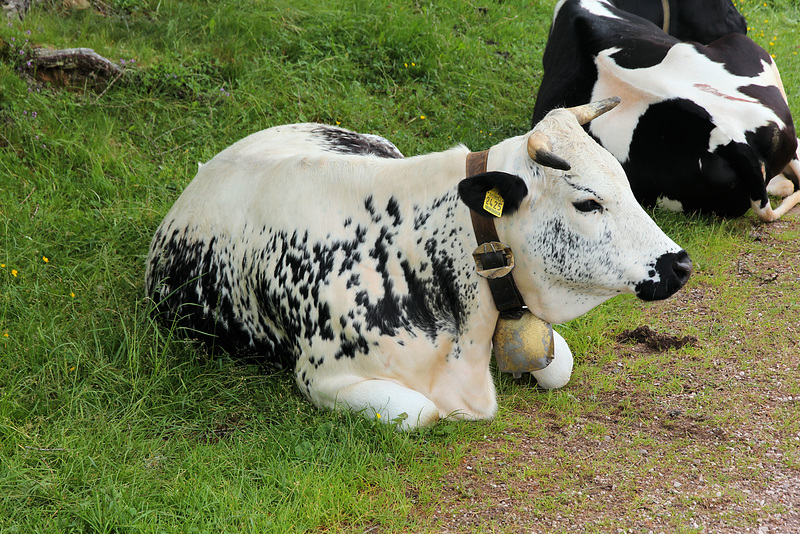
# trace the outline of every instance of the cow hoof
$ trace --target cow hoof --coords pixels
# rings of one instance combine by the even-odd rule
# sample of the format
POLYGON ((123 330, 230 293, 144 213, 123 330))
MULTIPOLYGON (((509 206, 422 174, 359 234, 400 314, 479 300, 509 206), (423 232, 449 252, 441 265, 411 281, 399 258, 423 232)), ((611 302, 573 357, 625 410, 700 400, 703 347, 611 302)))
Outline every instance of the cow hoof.
POLYGON ((790 196, 794 191, 794 184, 786 178, 780 175, 779 175, 772 178, 772 179, 767 186, 767 190, 768 194, 784 198, 790 196))
POLYGON ((565 340, 558 333, 554 331, 554 359, 546 368, 539 371, 534 371, 530 373, 537 381, 539 387, 546 389, 556 389, 562 387, 567 384, 571 376, 573 368, 573 356, 565 340))

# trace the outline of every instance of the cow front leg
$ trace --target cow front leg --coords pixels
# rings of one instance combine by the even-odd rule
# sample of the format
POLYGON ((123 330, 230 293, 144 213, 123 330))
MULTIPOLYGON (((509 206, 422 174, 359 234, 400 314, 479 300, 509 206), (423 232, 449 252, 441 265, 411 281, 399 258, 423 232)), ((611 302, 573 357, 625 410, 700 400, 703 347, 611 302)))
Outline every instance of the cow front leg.
POLYGON ((779 206, 774 209, 768 201, 762 208, 760 201, 755 201, 751 200, 751 205, 758 218, 763 222, 772 222, 778 219, 794 207, 795 205, 800 204, 800 191, 797 191, 783 199, 779 206))
POLYGON ((553 360, 548 366, 541 370, 531 372, 531 375, 537 380, 538 386, 547 389, 554 389, 562 387, 567 384, 571 376, 574 362, 572 353, 563 337, 554 330, 553 332, 554 350, 553 360))
POLYGON ((796 190, 800 190, 800 142, 799 140, 797 155, 789 163, 782 173, 772 178, 767 185, 767 190, 768 194, 785 198, 793 194, 796 190))
POLYGON ((769 195, 778 196, 784 198, 792 194, 795 189, 794 185, 791 180, 790 180, 783 175, 777 175, 771 179, 767 186, 767 191, 769 195))
POLYGON ((390 381, 378 379, 362 379, 350 385, 321 396, 317 398, 326 407, 334 409, 346 409, 360 413, 369 418, 376 418, 385 423, 396 421, 400 430, 408 430, 423 426, 431 425, 441 417, 436 405, 431 400, 421 393, 390 381))
MULTIPOLYGON (((795 205, 800 204, 800 190, 792 192, 788 187, 786 191, 780 191, 779 193, 789 193, 781 202, 777 208, 773 209, 768 199, 763 207, 761 201, 751 199, 751 206, 754 211, 760 220, 764 222, 772 222, 776 220, 792 209, 795 205)), ((798 174, 800 174, 800 162, 795 158, 790 163, 784 172, 784 176, 779 175, 769 180, 767 192, 771 194, 777 192, 776 188, 788 178, 792 189, 794 189, 794 184, 791 178, 797 179, 798 174), (784 178, 782 181, 777 178, 784 178), (776 182, 775 186, 772 182, 776 182)), ((765 170, 762 163, 762 173, 765 170)))

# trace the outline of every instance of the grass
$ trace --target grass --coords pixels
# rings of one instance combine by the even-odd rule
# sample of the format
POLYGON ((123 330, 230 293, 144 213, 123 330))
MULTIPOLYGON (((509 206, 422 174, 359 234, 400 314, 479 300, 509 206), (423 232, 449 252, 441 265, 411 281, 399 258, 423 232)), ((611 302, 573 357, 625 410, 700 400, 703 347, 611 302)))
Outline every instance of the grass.
MULTIPOLYGON (((735 220, 653 213, 658 223, 691 253, 697 271, 686 290, 671 301, 652 305, 621 297, 560 328, 577 357, 573 381, 562 390, 547 393, 499 376, 500 413, 493 422, 445 423, 408 435, 353 415, 319 412, 300 397, 290 376, 207 355, 151 322, 143 296, 144 259, 154 229, 201 163, 245 134, 280 123, 319 121, 388 137, 407 155, 445 149, 460 142, 477 151, 528 128, 554 0, 465 3, 448 0, 432 3, 361 0, 344 5, 319 0, 199 2, 114 0, 83 11, 50 1, 35 4, 24 21, 0 25, 0 374, 0 532, 349 532, 372 531, 597 532, 636 528, 686 532, 750 529, 789 509, 786 503, 763 492, 771 485, 797 479, 800 423, 795 400, 800 393, 797 319, 797 215, 773 226, 757 225, 750 216, 735 220), (21 73, 32 46, 89 47, 126 67, 126 75, 109 87, 51 87, 29 82, 21 73), (649 353, 615 341, 616 333, 640 325, 700 339, 696 347, 649 353)), ((793 111, 800 111, 800 61, 797 56, 800 9, 789 0, 737 1, 751 23, 751 36, 776 56, 793 111)))

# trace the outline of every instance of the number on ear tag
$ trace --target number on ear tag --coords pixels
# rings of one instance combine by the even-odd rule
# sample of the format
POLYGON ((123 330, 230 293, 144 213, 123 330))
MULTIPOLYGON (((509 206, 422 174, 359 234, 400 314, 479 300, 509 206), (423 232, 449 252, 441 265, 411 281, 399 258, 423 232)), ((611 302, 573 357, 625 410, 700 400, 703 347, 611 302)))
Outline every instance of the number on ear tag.
POLYGON ((504 200, 497 189, 494 188, 486 192, 485 201, 484 199, 483 209, 489 213, 497 217, 501 216, 504 204, 504 200))

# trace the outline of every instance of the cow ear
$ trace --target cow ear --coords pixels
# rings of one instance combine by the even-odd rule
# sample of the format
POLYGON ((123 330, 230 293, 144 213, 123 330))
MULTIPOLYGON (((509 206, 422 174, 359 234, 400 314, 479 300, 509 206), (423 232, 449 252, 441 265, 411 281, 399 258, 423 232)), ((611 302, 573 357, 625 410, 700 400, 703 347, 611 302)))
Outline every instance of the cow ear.
POLYGON ((497 217, 497 211, 492 208, 501 205, 501 214, 509 214, 517 211, 528 192, 526 184, 519 176, 499 171, 490 171, 470 176, 460 182, 458 186, 459 196, 466 205, 478 214, 485 217, 497 217))

